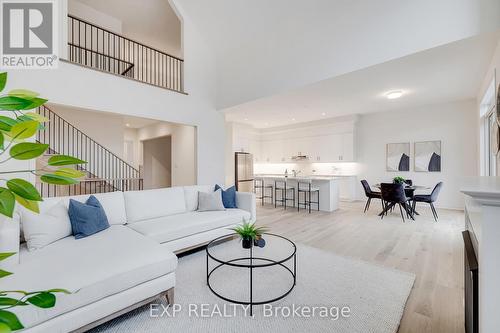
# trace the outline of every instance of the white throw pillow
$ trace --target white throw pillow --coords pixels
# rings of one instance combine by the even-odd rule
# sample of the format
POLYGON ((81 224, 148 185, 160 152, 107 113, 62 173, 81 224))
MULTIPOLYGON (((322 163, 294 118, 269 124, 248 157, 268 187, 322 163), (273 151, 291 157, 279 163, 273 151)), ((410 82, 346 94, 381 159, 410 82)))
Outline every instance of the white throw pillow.
POLYGON ((29 251, 40 249, 58 240, 72 235, 71 224, 66 206, 62 200, 42 214, 38 214, 26 211, 22 215, 22 223, 24 236, 29 251))
POLYGON ((19 260, 20 242, 19 243, 20 233, 19 216, 16 212, 12 220, 0 214, 0 253, 16 253, 8 258, 0 261, 0 269, 8 269, 18 264, 19 260))
POLYGON ((198 211, 216 211, 225 210, 222 199, 222 191, 220 188, 219 190, 209 193, 202 192, 198 192, 198 211))

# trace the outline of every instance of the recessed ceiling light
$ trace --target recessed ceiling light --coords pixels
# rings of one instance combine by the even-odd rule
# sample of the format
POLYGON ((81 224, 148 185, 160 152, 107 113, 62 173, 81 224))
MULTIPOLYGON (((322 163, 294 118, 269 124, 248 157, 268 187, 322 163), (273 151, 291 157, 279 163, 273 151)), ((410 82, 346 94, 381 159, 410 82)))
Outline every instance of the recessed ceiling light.
POLYGON ((385 94, 388 99, 395 99, 399 98, 403 95, 403 91, 399 90, 395 90, 397 91, 391 91, 385 94))
POLYGON ((294 118, 290 119, 293 121, 296 121, 296 119, 294 118))
POLYGON ((130 124, 128 123, 125 124, 126 127, 130 127, 130 124))
POLYGON ((244 121, 248 121, 249 119, 248 118, 244 118, 244 121))
POLYGON ((326 116, 326 113, 324 112, 321 113, 322 116, 326 116))

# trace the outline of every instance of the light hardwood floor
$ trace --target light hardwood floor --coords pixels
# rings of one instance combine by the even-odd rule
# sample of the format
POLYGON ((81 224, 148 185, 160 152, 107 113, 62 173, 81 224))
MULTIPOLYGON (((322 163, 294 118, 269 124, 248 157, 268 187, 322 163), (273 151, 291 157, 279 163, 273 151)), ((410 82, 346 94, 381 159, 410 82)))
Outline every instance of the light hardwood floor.
POLYGON ((368 213, 363 214, 364 203, 360 202, 350 203, 342 202, 339 210, 333 213, 317 212, 308 213, 302 209, 299 214, 296 209, 275 208, 269 204, 263 207, 257 202, 257 224, 269 226, 271 232, 283 235, 297 242, 330 251, 337 254, 356 258, 416 274, 416 280, 406 305, 399 332, 422 332, 451 333, 464 332, 463 297, 463 243, 461 233, 464 229, 464 215, 462 211, 438 210, 439 222, 434 222, 430 209, 423 206, 417 210, 422 214, 413 221, 402 222, 398 211, 382 220, 376 215, 381 209, 375 200, 368 213))

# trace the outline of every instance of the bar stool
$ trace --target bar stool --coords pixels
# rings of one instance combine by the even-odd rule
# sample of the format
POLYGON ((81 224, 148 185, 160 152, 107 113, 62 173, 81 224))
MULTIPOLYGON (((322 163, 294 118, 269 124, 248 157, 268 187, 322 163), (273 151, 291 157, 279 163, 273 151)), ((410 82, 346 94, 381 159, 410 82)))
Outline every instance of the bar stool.
POLYGON ((296 200, 295 193, 295 187, 286 185, 288 184, 288 183, 287 179, 283 180, 276 180, 275 182, 274 193, 274 199, 275 209, 277 206, 277 202, 280 202, 284 207, 285 210, 287 206, 287 201, 293 201, 293 208, 295 205, 296 200), (291 198, 287 196, 290 190, 293 195, 291 198), (280 192, 281 194, 280 199, 278 199, 278 195, 276 195, 280 192))
POLYGON ((272 184, 265 184, 265 183, 264 179, 259 178, 254 180, 254 193, 256 193, 256 198, 261 200, 261 204, 264 205, 266 197, 271 199, 271 204, 273 203, 274 199, 274 188, 272 184), (269 195, 266 195, 266 190, 267 190, 270 189, 269 195), (257 192, 259 191, 261 196, 257 196, 257 192))
POLYGON ((312 204, 316 204, 317 205, 317 209, 319 212, 319 188, 316 188, 312 187, 312 181, 309 180, 308 182, 298 182, 298 186, 297 184, 298 190, 298 197, 297 210, 300 211, 300 206, 302 205, 305 209, 309 208, 309 213, 311 213, 311 208, 312 204), (317 201, 312 201, 312 194, 313 194, 316 193, 317 197, 317 201), (300 199, 302 197, 299 195, 304 192, 304 200, 302 203, 300 199))

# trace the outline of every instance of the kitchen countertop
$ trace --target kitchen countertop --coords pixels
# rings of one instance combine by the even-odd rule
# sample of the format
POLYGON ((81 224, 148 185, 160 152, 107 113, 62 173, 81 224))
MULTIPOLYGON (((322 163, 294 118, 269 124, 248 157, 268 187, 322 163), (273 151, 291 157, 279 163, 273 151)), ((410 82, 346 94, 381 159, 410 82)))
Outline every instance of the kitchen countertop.
POLYGON ((256 177, 254 178, 277 178, 281 179, 288 178, 286 179, 293 180, 333 180, 340 177, 352 177, 355 175, 302 175, 304 176, 299 175, 295 177, 294 178, 291 174, 287 177, 283 174, 258 174, 254 176, 256 177))

